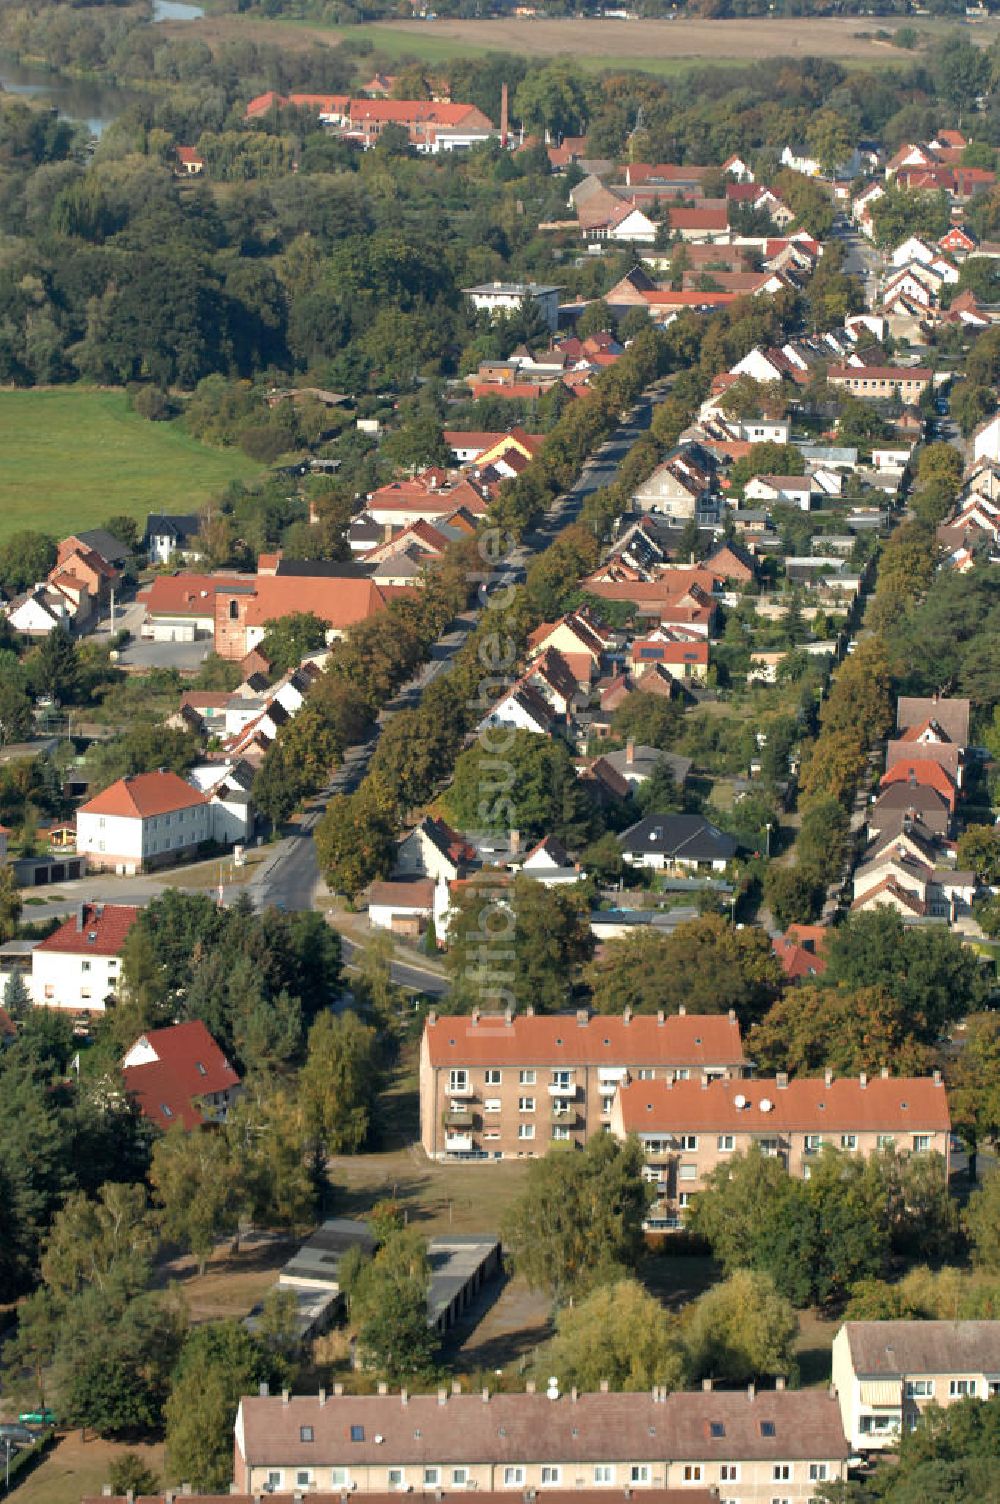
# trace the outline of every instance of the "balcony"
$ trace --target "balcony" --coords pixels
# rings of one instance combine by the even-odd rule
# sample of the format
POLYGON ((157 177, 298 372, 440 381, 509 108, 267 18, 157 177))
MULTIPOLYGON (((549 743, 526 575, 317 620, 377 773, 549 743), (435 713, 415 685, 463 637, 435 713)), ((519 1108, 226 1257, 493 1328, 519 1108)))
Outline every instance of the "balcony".
POLYGON ((474 1125, 474 1118, 471 1107, 462 1107, 457 1105, 444 1112, 444 1124, 446 1128, 466 1128, 471 1129, 474 1125))
POLYGON ((576 1094, 576 1085, 572 1082, 553 1082, 548 1085, 548 1093, 550 1097, 565 1100, 570 1100, 574 1098, 576 1094))
POLYGON ((578 1114, 575 1108, 566 1108, 558 1099, 551 1104, 549 1116, 551 1123, 563 1125, 572 1128, 578 1127, 578 1114))
POLYGON ((473 1140, 471 1134, 448 1134, 445 1140, 445 1152, 451 1154, 467 1154, 473 1151, 473 1140))

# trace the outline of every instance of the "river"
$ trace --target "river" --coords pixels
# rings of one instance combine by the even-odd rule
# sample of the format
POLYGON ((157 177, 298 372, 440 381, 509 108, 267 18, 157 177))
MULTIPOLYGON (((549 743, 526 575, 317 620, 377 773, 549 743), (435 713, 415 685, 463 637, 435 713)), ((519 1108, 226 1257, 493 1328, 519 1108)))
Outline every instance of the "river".
MULTIPOLYGON (((48 101, 62 118, 83 123, 97 137, 128 105, 132 97, 127 90, 99 83, 91 83, 17 62, 0 54, 0 89, 8 93, 38 97, 48 101)), ((204 14, 201 6, 180 0, 152 0, 152 22, 196 20, 204 14)))

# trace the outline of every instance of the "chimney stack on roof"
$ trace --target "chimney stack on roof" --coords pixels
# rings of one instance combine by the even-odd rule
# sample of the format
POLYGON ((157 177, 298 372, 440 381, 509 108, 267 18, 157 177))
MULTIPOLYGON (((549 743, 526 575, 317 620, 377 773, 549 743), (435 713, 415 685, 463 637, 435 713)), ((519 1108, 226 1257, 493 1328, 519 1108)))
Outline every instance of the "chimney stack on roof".
POLYGON ((482 1402, 486 1403, 490 1400, 490 1392, 488 1387, 483 1387, 481 1394, 482 1402))
POLYGON ((862 1090, 866 1089, 868 1080, 867 1073, 861 1071, 859 1079, 859 1083, 862 1090))
POLYGON ((777 1089, 786 1089, 788 1085, 788 1076, 787 1072, 777 1072, 775 1080, 777 1089))
POLYGON ((665 1021, 665 1012, 662 1008, 657 1011, 657 1024, 660 1026, 664 1025, 665 1021))
POLYGON ((318 1399, 319 1407, 321 1408, 325 1407, 327 1396, 327 1392, 325 1388, 321 1387, 318 1392, 318 1399))
POLYGON ((756 1392, 754 1383, 749 1383, 747 1391, 747 1396, 750 1401, 754 1401, 756 1392))
POLYGON ((576 1021, 579 1026, 586 1026, 589 1021, 589 1011, 585 1009, 578 1009, 576 1013, 576 1021))
POLYGON ((826 1068, 824 1072, 824 1082, 827 1087, 832 1085, 834 1077, 834 1073, 832 1069, 826 1068))
POLYGON ((400 1391, 401 1406, 406 1407, 408 1404, 408 1391, 404 1386, 400 1391))
POLYGON ((333 1393, 334 1397, 342 1397, 344 1393, 344 1387, 343 1383, 338 1381, 333 1384, 333 1393))
POLYGON ((703 1392, 712 1392, 713 1388, 713 1381, 711 1377, 707 1377, 702 1379, 702 1388, 703 1392))
POLYGON ((437 1397, 438 1405, 442 1406, 446 1405, 448 1398, 448 1391, 446 1387, 442 1386, 437 1388, 437 1397))
POLYGON ((623 1022, 626 1026, 631 1022, 632 1014, 631 1006, 626 1005, 623 1011, 623 1022))
POLYGON ((686 1016, 686 1004, 680 1004, 678 1008, 678 1016, 686 1016))
POLYGON ((377 1394, 380 1396, 386 1396, 388 1393, 388 1382, 380 1380, 377 1385, 377 1394))
POLYGON ((883 1080, 889 1079, 890 1073, 888 1066, 883 1066, 880 1071, 880 1075, 883 1080))
POLYGON ((784 1375, 777 1375, 775 1379, 775 1387, 777 1392, 783 1392, 786 1387, 786 1379, 784 1375))
POLYGON ((287 1406, 289 1402, 290 1394, 288 1389, 282 1389, 282 1402, 284 1406, 287 1406))
POLYGON ((633 739, 629 739, 626 744, 626 765, 631 768, 634 764, 635 756, 635 744, 633 739))

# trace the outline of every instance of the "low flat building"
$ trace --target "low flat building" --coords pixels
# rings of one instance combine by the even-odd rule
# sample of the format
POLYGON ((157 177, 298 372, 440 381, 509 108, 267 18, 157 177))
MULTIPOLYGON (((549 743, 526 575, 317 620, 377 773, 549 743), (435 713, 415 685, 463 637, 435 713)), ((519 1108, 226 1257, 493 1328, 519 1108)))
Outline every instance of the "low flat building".
POLYGON ((1000 1320, 890 1320, 844 1322, 834 1339, 832 1349, 832 1376, 840 1407, 845 1435, 854 1452, 896 1450, 901 1433, 912 1429, 930 1406, 946 1407, 967 1398, 991 1399, 1000 1393, 1000 1320))
POLYGON ((508 1498, 545 1498, 547 1489, 567 1489, 578 1499, 599 1486, 610 1499, 622 1488, 628 1497, 656 1497, 656 1490, 682 1488, 689 1499, 708 1487, 731 1500, 808 1504, 820 1484, 843 1478, 848 1454, 836 1398, 827 1390, 714 1391, 563 1394, 553 1385, 547 1393, 463 1394, 454 1386, 429 1395, 379 1393, 366 1396, 244 1396, 235 1423, 235 1488, 255 1492, 295 1488, 361 1494, 474 1489, 478 1497, 502 1489, 508 1498))
POLYGON ((735 1015, 653 1015, 591 1016, 584 1010, 575 1014, 533 1015, 479 1014, 439 1017, 431 1011, 425 1025, 420 1054, 420 1100, 421 1142, 430 1158, 498 1159, 536 1157, 560 1142, 580 1145, 608 1128, 616 1086, 628 1073, 648 1079, 689 1076, 698 1081, 719 1076, 741 1076, 748 1067, 735 1015))
POLYGON ((939 1072, 924 1078, 867 1077, 834 1078, 829 1070, 824 1077, 791 1079, 784 1075, 744 1082, 730 1077, 708 1081, 628 1078, 621 1082, 610 1109, 611 1130, 619 1139, 638 1138, 646 1154, 645 1178, 656 1187, 657 1201, 649 1219, 654 1227, 678 1227, 692 1196, 704 1187, 705 1177, 734 1154, 756 1149, 781 1162, 791 1176, 808 1179, 813 1165, 826 1146, 863 1157, 887 1148, 914 1155, 938 1153, 949 1168, 951 1122, 946 1092, 939 1072))

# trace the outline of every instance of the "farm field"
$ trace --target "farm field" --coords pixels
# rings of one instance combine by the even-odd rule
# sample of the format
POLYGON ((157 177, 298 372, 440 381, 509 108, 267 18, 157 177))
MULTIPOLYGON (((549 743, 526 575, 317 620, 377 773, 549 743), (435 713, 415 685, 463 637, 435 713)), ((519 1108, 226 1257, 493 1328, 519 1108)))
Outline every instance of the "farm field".
MULTIPOLYGON (((379 55, 389 59, 413 57, 431 64, 498 51, 537 57, 571 55, 579 66, 590 71, 638 69, 663 76, 675 76, 703 63, 736 65, 777 56, 817 56, 861 67, 908 66, 918 55, 858 32, 894 31, 894 19, 853 16, 841 18, 762 18, 713 21, 698 18, 636 22, 572 18, 414 21, 398 20, 339 28, 313 23, 211 15, 197 22, 167 23, 163 30, 182 28, 185 37, 197 36, 209 46, 239 36, 280 42, 292 50, 304 50, 319 40, 334 46, 347 38, 372 41, 379 55)), ((956 29, 955 19, 920 16, 909 22, 926 42, 956 29)), ((1000 23, 992 20, 962 27, 974 42, 987 47, 1000 33, 1000 23)))
POLYGON ((224 489, 231 479, 248 479, 260 473, 260 465, 237 450, 213 450, 190 437, 175 423, 150 423, 128 411, 124 392, 72 387, 40 391, 0 390, 0 542, 17 529, 33 528, 61 536, 72 530, 96 526, 113 513, 126 513, 143 522, 149 511, 194 512, 200 503, 224 489))

